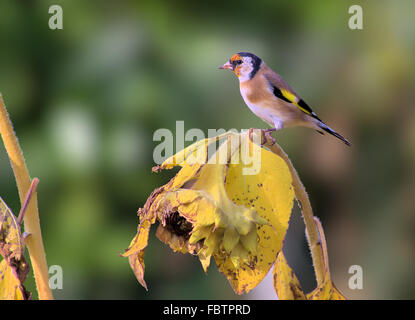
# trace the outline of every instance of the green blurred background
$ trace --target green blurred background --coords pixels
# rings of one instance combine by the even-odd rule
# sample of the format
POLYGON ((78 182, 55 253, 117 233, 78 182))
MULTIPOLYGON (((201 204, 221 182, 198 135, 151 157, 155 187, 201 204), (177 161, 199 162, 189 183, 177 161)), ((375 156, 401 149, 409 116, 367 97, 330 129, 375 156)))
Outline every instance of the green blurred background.
MULTIPOLYGON (((353 142, 350 149, 333 137, 317 135, 313 130, 298 128, 284 130, 276 134, 278 142, 290 156, 309 193, 315 213, 321 219, 326 232, 332 274, 335 284, 349 299, 415 299, 415 169, 415 108, 414 104, 415 2, 411 0, 385 1, 223 1, 54 1, 2 1, 0 5, 0 90, 6 103, 32 176, 39 178, 38 195, 41 222, 48 264, 63 267, 63 290, 53 290, 57 299, 275 299, 270 277, 248 295, 237 296, 213 263, 206 276, 197 258, 172 252, 151 233, 146 258, 147 292, 138 284, 125 258, 119 257, 137 231, 137 212, 153 189, 167 182, 173 172, 152 174, 155 129, 166 128, 175 131, 176 119, 185 121, 185 129, 234 128, 266 127, 245 105, 240 95, 237 80, 232 73, 216 69, 237 51, 253 52, 284 77, 328 124, 353 142), (350 30, 348 9, 355 3, 363 7, 364 30, 350 30), (59 3, 63 9, 63 30, 50 31, 48 7, 59 3), (363 290, 349 290, 350 265, 360 265, 363 269, 363 290)), ((284 250, 305 290, 310 292, 315 284, 300 212, 295 208, 284 250)), ((13 174, 5 150, 0 146, 0 194, 17 215, 20 208, 13 174)), ((31 273, 26 282, 29 291, 36 291, 31 273)))

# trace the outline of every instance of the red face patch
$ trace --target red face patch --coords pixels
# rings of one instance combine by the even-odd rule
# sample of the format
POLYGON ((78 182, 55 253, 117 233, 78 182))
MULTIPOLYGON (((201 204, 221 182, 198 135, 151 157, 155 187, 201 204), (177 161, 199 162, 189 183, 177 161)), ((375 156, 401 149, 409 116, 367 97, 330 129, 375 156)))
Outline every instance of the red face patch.
POLYGON ((238 54, 234 54, 230 59, 231 62, 238 60, 242 60, 242 57, 238 54))
MULTIPOLYGON (((234 54, 230 59, 230 63, 233 64, 231 63, 238 60, 242 60, 242 58, 239 54, 234 54)), ((240 71, 241 67, 242 66, 238 65, 234 67, 233 71, 238 78, 240 75, 240 71)))

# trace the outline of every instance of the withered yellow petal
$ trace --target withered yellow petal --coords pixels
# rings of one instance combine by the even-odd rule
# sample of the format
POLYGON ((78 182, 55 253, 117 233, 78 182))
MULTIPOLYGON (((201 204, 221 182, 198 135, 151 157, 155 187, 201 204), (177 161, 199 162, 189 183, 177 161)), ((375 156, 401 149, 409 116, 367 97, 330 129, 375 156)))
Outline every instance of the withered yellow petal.
POLYGON ((27 295, 21 281, 11 266, 7 262, 4 258, 0 263, 0 300, 25 300, 27 295))
POLYGON ((206 163, 207 159, 207 151, 208 145, 215 140, 209 139, 200 140, 186 148, 180 151, 171 157, 170 157, 163 162, 161 166, 162 169, 168 169, 172 168, 176 166, 182 166, 188 165, 201 164, 206 163), (186 159, 190 159, 187 162, 186 159))
POLYGON ((335 286, 333 282, 332 282, 328 273, 327 272, 324 280, 316 289, 311 292, 306 296, 308 300, 346 300, 346 299, 339 291, 335 286))
POLYGON ((223 244, 225 251, 229 254, 231 253, 234 248, 238 243, 240 238, 239 234, 235 229, 235 228, 231 226, 227 228, 226 227, 224 234, 223 240, 223 244))
POLYGON ((147 247, 150 228, 152 224, 150 220, 145 219, 139 225, 137 234, 131 242, 129 248, 121 255, 124 257, 128 257, 130 265, 137 279, 142 286, 147 290, 147 286, 144 280, 144 268, 145 270, 144 258, 145 248, 147 247))
POLYGON ((294 272, 288 264, 282 251, 278 255, 277 260, 274 266, 273 275, 273 279, 274 287, 278 296, 279 300, 306 300, 306 297, 294 272))
POLYGON ((257 225, 258 243, 257 257, 251 257, 252 263, 238 268, 228 259, 214 256, 219 269, 227 278, 236 293, 240 294, 248 292, 259 284, 268 272, 282 247, 293 205, 294 193, 290 171, 284 160, 273 153, 249 141, 249 150, 260 155, 260 170, 254 175, 243 175, 244 163, 249 163, 242 152, 240 164, 229 164, 227 172, 225 185, 228 196, 235 203, 242 206, 255 209, 257 214, 269 224, 266 225, 257 225))
POLYGON ((165 197, 158 204, 157 210, 160 210, 164 207, 174 208, 174 209, 179 211, 180 215, 190 221, 194 221, 195 226, 209 226, 215 223, 215 205, 207 194, 203 191, 188 189, 178 189, 178 190, 167 193, 165 197))
POLYGON ((144 279, 144 271, 145 267, 144 260, 144 255, 145 251, 144 250, 128 256, 129 263, 137 279, 142 286, 147 290, 148 290, 146 283, 144 279))
POLYGON ((191 235, 189 241, 190 244, 194 244, 202 239, 207 238, 212 231, 213 227, 212 225, 208 226, 204 226, 196 227, 192 230, 191 235))
POLYGON ((2 252, 10 259, 15 258, 19 261, 23 253, 24 248, 22 238, 20 231, 20 226, 16 218, 0 196, 0 243, 3 243, 3 247, 6 252, 2 252))
POLYGON ((207 273, 208 268, 210 264, 211 256, 206 254, 206 249, 203 249, 205 250, 201 250, 198 254, 198 257, 202 265, 202 267, 205 273, 207 273))
POLYGON ((203 139, 196 142, 180 151, 171 157, 165 160, 161 166, 161 169, 168 169, 172 168, 176 166, 181 166, 197 164, 204 164, 207 162, 208 150, 208 146, 212 143, 229 136, 236 136, 237 134, 231 131, 225 133, 215 137, 203 139))
POLYGON ((184 166, 171 181, 167 184, 165 189, 166 191, 175 190, 182 187, 187 183, 193 179, 194 179, 200 169, 203 165, 199 164, 191 164, 193 165, 184 166))
POLYGON ((4 201, 0 197, 0 257, 3 256, 0 265, 0 300, 24 300, 30 298, 30 293, 24 288, 23 283, 29 271, 29 267, 23 256, 24 248, 23 238, 20 232, 20 225, 17 219, 13 214, 4 201))
POLYGON ((198 254, 200 261, 205 272, 207 272, 207 270, 210 264, 210 260, 213 253, 219 246, 222 240, 223 236, 223 229, 219 229, 221 230, 217 230, 214 232, 210 233, 204 242, 204 247, 198 254))
POLYGON ((239 237, 242 244, 245 248, 250 254, 255 255, 257 254, 258 240, 257 232, 256 228, 253 228, 247 235, 239 237))
POLYGON ((229 259, 233 265, 235 269, 240 269, 241 267, 241 263, 243 263, 245 268, 250 262, 249 255, 247 250, 239 243, 233 248, 233 249, 230 255, 229 259))

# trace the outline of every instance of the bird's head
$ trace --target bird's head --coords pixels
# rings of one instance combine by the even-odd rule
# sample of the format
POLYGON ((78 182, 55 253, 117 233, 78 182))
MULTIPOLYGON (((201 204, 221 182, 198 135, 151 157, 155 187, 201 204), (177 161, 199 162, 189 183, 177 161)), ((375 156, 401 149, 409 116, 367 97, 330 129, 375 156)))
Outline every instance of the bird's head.
POLYGON ((252 79, 260 68, 262 61, 259 57, 251 53, 245 52, 240 52, 233 55, 226 63, 219 67, 219 69, 228 69, 233 71, 238 78, 239 78, 240 82, 252 79))

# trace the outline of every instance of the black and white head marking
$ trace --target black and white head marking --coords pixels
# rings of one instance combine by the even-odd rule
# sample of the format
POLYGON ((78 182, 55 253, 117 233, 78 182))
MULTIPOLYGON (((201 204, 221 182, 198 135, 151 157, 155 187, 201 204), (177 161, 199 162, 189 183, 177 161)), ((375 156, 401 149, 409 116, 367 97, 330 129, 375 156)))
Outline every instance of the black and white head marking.
MULTIPOLYGON (((255 76, 259 69, 261 65, 262 61, 260 58, 253 54, 248 52, 239 52, 238 54, 242 57, 244 58, 245 63, 247 63, 251 68, 249 71, 248 76, 247 74, 248 79, 240 79, 241 81, 253 79, 252 78, 255 76)), ((241 75, 242 78, 245 75, 241 75)))

